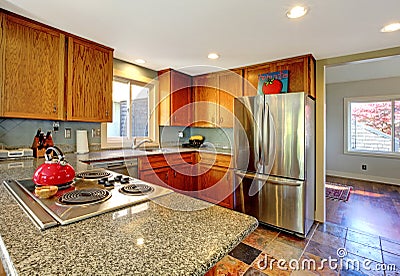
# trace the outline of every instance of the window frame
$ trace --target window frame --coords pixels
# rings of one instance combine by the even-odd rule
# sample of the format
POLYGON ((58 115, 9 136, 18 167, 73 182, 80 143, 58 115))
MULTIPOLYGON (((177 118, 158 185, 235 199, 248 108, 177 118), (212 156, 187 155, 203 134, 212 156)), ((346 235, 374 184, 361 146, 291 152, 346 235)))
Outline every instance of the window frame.
POLYGON ((358 97, 354 97, 344 98, 344 148, 344 154, 377 157, 394 158, 400 158, 400 152, 395 152, 395 127, 395 101, 400 101, 400 95, 386 95, 384 96, 374 96, 358 97), (366 103, 377 102, 380 101, 389 101, 392 103, 391 108, 391 120, 392 124, 391 143, 391 152, 375 151, 361 150, 351 149, 351 135, 349 135, 351 132, 351 103, 366 103))
MULTIPOLYGON (((156 92, 157 84, 155 80, 143 77, 138 80, 132 79, 127 77, 114 74, 113 80, 124 82, 128 82, 130 85, 130 93, 132 93, 131 89, 131 85, 138 85, 147 87, 149 90, 149 95, 148 104, 149 112, 150 118, 149 116, 148 137, 138 137, 136 138, 143 139, 148 138, 158 144, 158 115, 157 117, 158 112, 156 102, 157 104, 157 94, 156 92)), ((132 146, 133 142, 136 137, 132 137, 129 132, 128 137, 107 137, 107 123, 101 123, 101 149, 124 148, 129 148, 132 146)), ((132 95, 130 95, 130 100, 132 99, 132 95)), ((131 119, 129 117, 129 122, 131 119)))

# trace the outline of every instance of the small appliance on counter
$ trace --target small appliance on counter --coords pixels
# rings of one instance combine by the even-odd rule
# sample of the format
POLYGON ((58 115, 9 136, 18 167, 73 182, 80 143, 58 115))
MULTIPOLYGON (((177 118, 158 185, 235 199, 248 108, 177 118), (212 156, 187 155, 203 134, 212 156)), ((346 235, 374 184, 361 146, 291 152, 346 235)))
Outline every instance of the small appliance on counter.
POLYGON ((182 147, 187 148, 199 148, 203 143, 205 139, 204 136, 200 135, 194 135, 189 138, 189 143, 184 143, 183 142, 182 147))
POLYGON ((33 157, 33 151, 32 149, 24 148, 20 148, 18 149, 1 149, 0 152, 0 160, 11 159, 21 158, 28 157, 33 157))
POLYGON ((54 146, 54 143, 52 137, 50 129, 46 134, 39 128, 35 136, 32 144, 33 156, 38 158, 40 157, 44 157, 47 148, 54 146))

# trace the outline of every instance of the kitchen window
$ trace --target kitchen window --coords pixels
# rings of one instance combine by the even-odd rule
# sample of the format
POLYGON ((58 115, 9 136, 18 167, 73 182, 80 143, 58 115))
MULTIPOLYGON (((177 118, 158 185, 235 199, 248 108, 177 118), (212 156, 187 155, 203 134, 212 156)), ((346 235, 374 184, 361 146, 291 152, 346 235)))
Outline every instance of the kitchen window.
POLYGON ((155 140, 155 133, 153 133, 154 127, 151 126, 155 124, 152 114, 152 108, 154 100, 154 85, 139 82, 121 78, 114 78, 113 82, 112 109, 113 107, 112 123, 102 123, 102 148, 119 147, 131 147, 134 138, 148 138, 155 140))
POLYGON ((399 145, 400 139, 400 98, 397 96, 386 96, 384 97, 373 97, 351 98, 345 98, 344 103, 345 132, 344 149, 345 153, 355 153, 365 155, 385 156, 400 157, 400 149, 399 145))

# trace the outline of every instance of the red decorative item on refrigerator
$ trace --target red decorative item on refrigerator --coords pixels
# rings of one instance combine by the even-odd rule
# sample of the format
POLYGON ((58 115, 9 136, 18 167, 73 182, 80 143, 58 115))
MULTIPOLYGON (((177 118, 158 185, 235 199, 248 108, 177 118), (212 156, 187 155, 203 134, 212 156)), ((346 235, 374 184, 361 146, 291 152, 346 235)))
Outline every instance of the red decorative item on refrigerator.
POLYGON ((75 177, 75 171, 73 167, 64 160, 64 156, 62 152, 57 146, 47 148, 45 155, 46 162, 39 166, 34 173, 33 180, 36 185, 43 186, 57 186, 64 185, 73 181, 75 177), (50 154, 54 151, 58 158, 59 159, 54 159, 50 154))

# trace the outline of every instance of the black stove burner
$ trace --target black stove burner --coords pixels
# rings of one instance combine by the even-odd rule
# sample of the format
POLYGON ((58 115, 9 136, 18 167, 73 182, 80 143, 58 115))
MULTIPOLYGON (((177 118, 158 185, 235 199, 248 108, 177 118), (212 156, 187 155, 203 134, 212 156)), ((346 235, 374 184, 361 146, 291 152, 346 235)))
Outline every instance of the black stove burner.
POLYGON ((92 188, 94 189, 88 189, 76 190, 63 194, 59 200, 61 203, 74 205, 83 204, 95 203, 104 201, 110 198, 111 196, 110 192, 106 190, 102 189, 98 189, 92 188))
POLYGON ((142 195, 150 193, 154 191, 154 188, 150 187, 149 185, 143 184, 129 184, 119 189, 120 192, 124 194, 133 195, 142 195))
POLYGON ((113 175, 109 172, 103 171, 84 171, 86 172, 81 172, 77 174, 76 175, 77 178, 88 179, 99 179, 112 176, 113 175))

